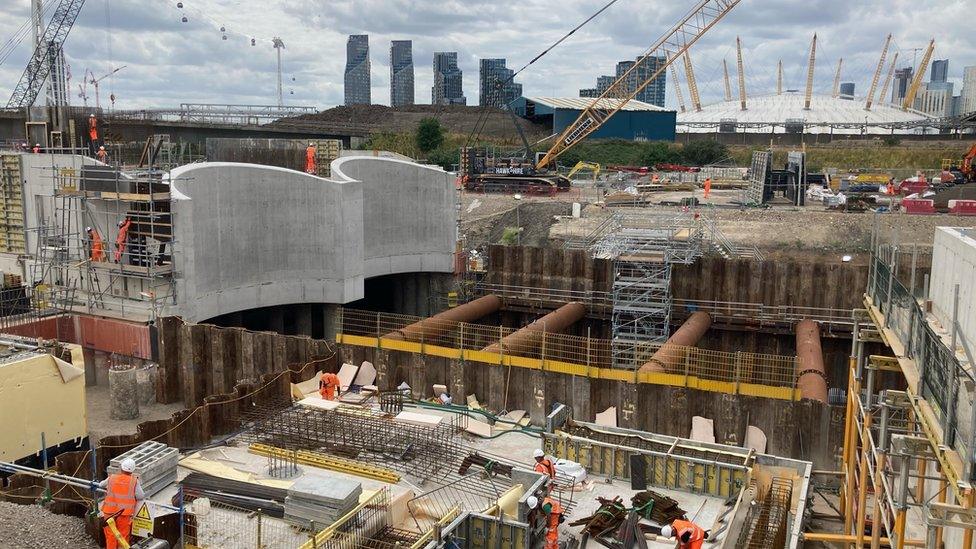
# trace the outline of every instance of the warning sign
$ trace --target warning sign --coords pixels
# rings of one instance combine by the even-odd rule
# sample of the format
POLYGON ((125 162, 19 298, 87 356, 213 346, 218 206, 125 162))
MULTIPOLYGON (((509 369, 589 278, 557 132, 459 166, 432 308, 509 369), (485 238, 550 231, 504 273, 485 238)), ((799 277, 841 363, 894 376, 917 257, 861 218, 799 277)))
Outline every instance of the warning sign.
POLYGON ((132 535, 142 537, 149 537, 153 534, 154 518, 154 513, 152 512, 148 502, 143 502, 137 512, 132 518, 132 526, 131 531, 132 535))

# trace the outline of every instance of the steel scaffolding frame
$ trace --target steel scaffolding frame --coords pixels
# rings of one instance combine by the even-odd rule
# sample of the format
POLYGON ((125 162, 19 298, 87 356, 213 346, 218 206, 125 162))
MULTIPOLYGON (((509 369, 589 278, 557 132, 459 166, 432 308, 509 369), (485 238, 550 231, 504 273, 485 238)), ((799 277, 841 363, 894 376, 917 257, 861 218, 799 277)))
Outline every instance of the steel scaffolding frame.
POLYGON ((175 280, 172 275, 173 239, 173 216, 170 205, 169 183, 164 180, 165 171, 173 166, 157 164, 154 158, 148 168, 123 171, 121 166, 109 167, 85 166, 80 169, 58 165, 58 156, 51 154, 51 167, 44 167, 52 181, 52 194, 40 202, 31 231, 36 233, 35 248, 28 272, 29 284, 49 296, 44 303, 47 307, 63 312, 81 311, 102 314, 135 315, 152 321, 167 303, 175 302, 175 280), (86 233, 87 226, 93 227, 102 239, 104 258, 97 260, 93 254, 93 238, 86 233), (121 250, 116 245, 119 222, 125 219, 132 221, 121 250))

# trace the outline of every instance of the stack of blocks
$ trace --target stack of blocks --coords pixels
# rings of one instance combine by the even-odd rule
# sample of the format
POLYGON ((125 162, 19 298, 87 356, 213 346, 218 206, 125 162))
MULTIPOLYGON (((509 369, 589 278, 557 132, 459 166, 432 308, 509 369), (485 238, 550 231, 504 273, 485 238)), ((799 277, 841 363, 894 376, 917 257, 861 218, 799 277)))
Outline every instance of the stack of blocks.
POLYGON ((319 529, 329 526, 348 513, 358 504, 362 492, 361 483, 352 480, 340 479, 330 479, 326 481, 319 479, 305 477, 296 481, 289 490, 284 502, 285 519, 302 525, 313 520, 319 529))
POLYGON ((115 474, 119 472, 122 461, 127 458, 134 459, 136 466, 134 474, 138 479, 147 497, 151 497, 170 484, 176 482, 179 453, 177 449, 155 441, 147 441, 111 460, 107 469, 109 474, 115 474))

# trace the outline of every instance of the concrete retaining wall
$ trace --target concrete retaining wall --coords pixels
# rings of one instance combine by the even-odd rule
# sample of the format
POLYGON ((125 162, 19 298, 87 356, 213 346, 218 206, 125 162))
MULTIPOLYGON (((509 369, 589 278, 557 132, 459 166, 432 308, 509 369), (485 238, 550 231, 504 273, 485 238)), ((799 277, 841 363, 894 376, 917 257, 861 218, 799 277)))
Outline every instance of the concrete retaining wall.
POLYGON ((347 157, 332 162, 333 179, 325 179, 283 168, 235 163, 202 163, 180 167, 172 171, 173 200, 178 304, 167 311, 192 322, 242 310, 294 303, 347 303, 364 297, 364 278, 410 272, 451 272, 455 233, 453 188, 450 175, 440 169, 392 159, 368 157, 347 157))
POLYGON ((976 301, 976 231, 966 229, 938 227, 935 234, 930 287, 930 298, 932 302, 932 311, 946 329, 951 332, 953 314, 955 285, 959 283, 959 302, 957 318, 962 336, 971 350, 976 348, 976 309, 972 306, 976 301))

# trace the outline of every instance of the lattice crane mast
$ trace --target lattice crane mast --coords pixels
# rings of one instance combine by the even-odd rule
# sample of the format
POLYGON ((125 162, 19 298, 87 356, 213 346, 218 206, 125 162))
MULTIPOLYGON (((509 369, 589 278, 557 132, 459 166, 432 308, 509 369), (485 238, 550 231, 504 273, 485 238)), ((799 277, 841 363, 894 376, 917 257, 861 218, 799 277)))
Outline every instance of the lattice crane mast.
POLYGON ((40 40, 36 46, 25 70, 14 90, 6 106, 10 108, 20 108, 32 106, 51 71, 51 65, 50 60, 54 58, 64 43, 86 0, 61 0, 54 12, 40 40))
POLYGON ((682 55, 712 27, 733 9, 742 0, 700 0, 683 18, 647 49, 638 62, 611 84, 599 97, 594 99, 583 111, 576 120, 565 129, 550 149, 537 163, 536 169, 541 169, 594 132, 665 71, 678 57, 682 55), (632 88, 628 84, 629 80, 654 57, 662 57, 666 60, 649 77, 632 88))

